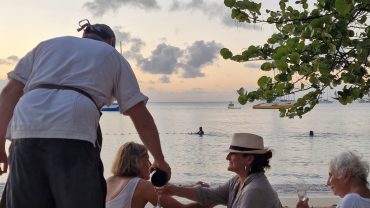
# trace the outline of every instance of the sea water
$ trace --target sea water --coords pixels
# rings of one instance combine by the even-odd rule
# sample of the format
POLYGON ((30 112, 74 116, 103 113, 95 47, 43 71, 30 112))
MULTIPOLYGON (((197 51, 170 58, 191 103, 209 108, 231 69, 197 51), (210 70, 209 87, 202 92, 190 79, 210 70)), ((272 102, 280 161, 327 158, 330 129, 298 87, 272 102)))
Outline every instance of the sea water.
MULTIPOLYGON (((172 168, 172 177, 170 182, 177 184, 192 184, 198 181, 208 182, 212 186, 216 186, 225 182, 235 174, 227 170, 228 163, 225 150, 229 147, 232 135, 236 132, 247 132, 257 134, 264 138, 265 145, 273 149, 273 156, 271 160, 271 169, 266 172, 267 177, 278 193, 296 193, 295 183, 299 180, 304 180, 309 188, 308 192, 315 193, 327 192, 331 191, 325 186, 328 173, 328 163, 332 157, 343 151, 350 150, 356 150, 368 161, 370 161, 370 104, 362 103, 354 103, 345 107, 339 103, 319 104, 301 119, 297 118, 293 119, 281 118, 278 110, 271 110, 253 109, 251 104, 244 105, 239 109, 227 109, 228 102, 190 103, 157 103, 149 102, 147 106, 154 117, 160 135, 162 148, 166 159, 172 168), (197 132, 201 125, 205 133, 202 137, 191 132, 197 132), (308 136, 312 129, 314 137, 308 136)), ((130 141, 141 142, 137 133, 129 117, 123 115, 117 112, 104 112, 101 118, 101 123, 104 140, 101 154, 105 169, 104 175, 108 178, 111 174, 110 169, 116 152, 123 143, 130 141)), ((0 176, 0 183, 5 183, 7 174, 0 176)))
MULTIPOLYGON (((370 127, 370 104, 354 103, 345 107, 339 103, 323 104, 318 104, 315 109, 305 115, 301 119, 297 118, 293 119, 281 118, 278 110, 271 110, 253 109, 251 104, 243 106, 239 109, 227 109, 228 102, 221 103, 148 103, 147 105, 155 120, 159 131, 164 154, 172 169, 172 183, 183 184, 191 184, 200 180, 215 185, 226 182, 234 173, 227 171, 228 163, 225 150, 229 147, 232 135, 236 132, 248 132, 260 135, 264 138, 265 145, 273 149, 273 156, 271 162, 271 169, 265 173, 276 190, 282 193, 295 193, 295 184, 297 180, 305 180, 310 192, 326 192, 330 191, 326 185, 328 170, 328 163, 332 157, 343 151, 350 150, 356 150, 368 161, 370 161, 370 127), (205 133, 202 137, 191 132, 197 132, 201 125, 205 133), (312 129, 314 136, 308 136, 312 129)), ((104 146, 102 156, 105 167, 105 175, 109 177, 111 164, 115 153, 119 146, 125 142, 132 141, 141 142, 129 118, 125 117, 118 113, 103 113, 102 126, 104 134, 104 146)))

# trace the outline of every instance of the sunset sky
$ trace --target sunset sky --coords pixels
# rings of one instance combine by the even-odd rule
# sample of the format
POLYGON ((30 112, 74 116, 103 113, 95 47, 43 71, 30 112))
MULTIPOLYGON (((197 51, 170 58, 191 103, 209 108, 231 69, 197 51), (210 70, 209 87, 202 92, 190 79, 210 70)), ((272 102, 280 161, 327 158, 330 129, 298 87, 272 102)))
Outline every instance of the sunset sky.
MULTIPOLYGON (((223 0, 87 0, 40 0, 36 1, 22 0, 2 1, 0 9, 0 79, 3 84, 7 78, 6 73, 13 69, 18 60, 41 41, 51 38, 64 35, 81 36, 82 34, 76 31, 79 20, 89 19, 91 23, 104 23, 112 27, 115 31, 118 43, 116 49, 121 51, 119 41, 122 41, 122 53, 128 60, 133 68, 143 92, 150 97, 150 101, 229 101, 238 99, 235 91, 241 87, 254 88, 258 78, 261 74, 258 63, 238 63, 222 59, 218 51, 224 46, 238 53, 252 44, 263 44, 273 32, 273 27, 269 25, 250 25, 237 23, 230 18, 230 10, 223 4, 223 0)), ((261 2, 270 2, 266 0, 261 2)))

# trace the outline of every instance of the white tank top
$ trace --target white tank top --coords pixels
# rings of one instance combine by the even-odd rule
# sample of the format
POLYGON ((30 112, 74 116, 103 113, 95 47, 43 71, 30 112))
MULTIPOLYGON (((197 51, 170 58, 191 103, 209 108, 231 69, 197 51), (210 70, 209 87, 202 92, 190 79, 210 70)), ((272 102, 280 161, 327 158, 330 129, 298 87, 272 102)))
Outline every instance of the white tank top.
POLYGON ((126 186, 124 186, 118 195, 110 201, 106 202, 106 208, 131 208, 131 204, 134 193, 136 189, 136 187, 140 179, 141 178, 135 177, 131 179, 126 186))

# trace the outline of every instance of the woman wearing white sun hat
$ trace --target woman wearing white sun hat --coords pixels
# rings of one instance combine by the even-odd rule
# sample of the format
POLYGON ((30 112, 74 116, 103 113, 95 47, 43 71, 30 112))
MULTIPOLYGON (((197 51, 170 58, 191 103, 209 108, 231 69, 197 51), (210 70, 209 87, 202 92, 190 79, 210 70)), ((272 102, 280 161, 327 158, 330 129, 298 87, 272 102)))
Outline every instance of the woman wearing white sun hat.
POLYGON ((277 194, 272 187, 264 173, 266 169, 270 168, 269 162, 272 156, 271 149, 264 147, 263 138, 257 135, 248 133, 234 133, 226 158, 229 162, 228 170, 237 174, 225 183, 217 187, 212 188, 204 187, 181 187, 170 184, 165 187, 163 193, 171 195, 175 195, 197 201, 205 207, 211 207, 220 204, 225 205, 229 208, 281 208, 282 206, 277 194))

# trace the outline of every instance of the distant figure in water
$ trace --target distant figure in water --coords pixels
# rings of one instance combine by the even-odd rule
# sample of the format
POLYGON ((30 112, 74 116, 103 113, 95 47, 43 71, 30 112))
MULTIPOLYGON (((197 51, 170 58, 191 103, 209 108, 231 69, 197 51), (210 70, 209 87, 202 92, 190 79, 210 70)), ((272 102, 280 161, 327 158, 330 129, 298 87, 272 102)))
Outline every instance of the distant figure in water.
POLYGON ((312 137, 314 136, 314 132, 312 131, 313 130, 309 131, 309 136, 312 137))
POLYGON ((204 131, 203 131, 202 127, 199 127, 199 131, 195 134, 201 135, 200 136, 204 135, 204 131))

